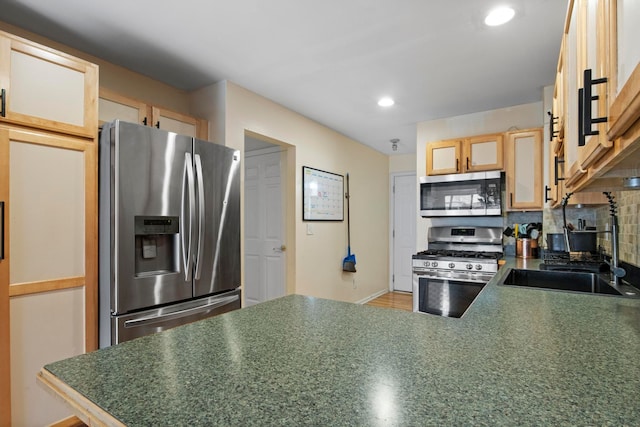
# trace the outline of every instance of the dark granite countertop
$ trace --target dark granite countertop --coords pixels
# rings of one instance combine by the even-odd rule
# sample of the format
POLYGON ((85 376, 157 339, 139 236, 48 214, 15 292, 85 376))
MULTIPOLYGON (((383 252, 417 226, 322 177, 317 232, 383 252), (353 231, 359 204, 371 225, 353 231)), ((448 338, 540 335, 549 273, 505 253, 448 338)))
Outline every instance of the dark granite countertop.
MULTIPOLYGON (((512 426, 640 425, 640 363, 640 300, 509 287, 495 285, 507 269, 503 268, 481 293, 462 319, 454 319, 299 296, 289 296, 77 357, 46 365, 45 369, 128 426, 282 425, 353 426, 505 425, 512 426)), ((537 268, 535 261, 529 261, 529 267, 537 268)))

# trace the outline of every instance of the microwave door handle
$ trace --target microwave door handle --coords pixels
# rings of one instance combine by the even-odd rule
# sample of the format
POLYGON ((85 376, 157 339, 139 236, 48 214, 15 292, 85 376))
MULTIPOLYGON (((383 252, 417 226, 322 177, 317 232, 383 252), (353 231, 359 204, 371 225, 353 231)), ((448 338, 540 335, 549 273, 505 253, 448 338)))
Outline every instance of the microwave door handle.
POLYGON ((185 157, 183 175, 181 212, 180 230, 182 249, 183 266, 185 275, 185 281, 191 281, 192 264, 193 258, 191 238, 192 240, 193 214, 195 206, 195 195, 193 171, 193 165, 191 153, 185 153, 185 157), (185 210, 185 187, 187 187, 188 207, 188 214, 185 210), (188 218, 188 228, 185 224, 187 216, 188 218))
POLYGON ((201 275, 202 265, 201 259, 203 252, 205 221, 204 222, 205 201, 203 177, 203 172, 200 155, 196 154, 195 157, 196 174, 198 191, 198 233, 197 249, 195 257, 195 279, 199 280, 201 275))

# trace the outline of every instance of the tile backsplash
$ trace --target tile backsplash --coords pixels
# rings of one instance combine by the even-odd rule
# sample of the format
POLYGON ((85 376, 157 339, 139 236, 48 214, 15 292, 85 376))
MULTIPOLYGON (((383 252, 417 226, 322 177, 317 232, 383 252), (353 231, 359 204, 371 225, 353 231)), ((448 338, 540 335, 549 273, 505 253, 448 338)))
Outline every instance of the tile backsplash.
MULTIPOLYGON (((619 242, 619 255, 621 260, 636 266, 640 266, 640 240, 638 234, 640 230, 640 220, 638 216, 640 212, 640 191, 631 190, 627 191, 620 191, 612 193, 618 206, 619 242)), ((596 226, 597 230, 610 231, 610 212, 608 204, 597 207, 585 207, 581 208, 571 207, 566 208, 567 222, 577 226, 579 219, 585 220, 588 226, 596 226)), ((563 216, 561 207, 554 209, 545 209, 543 213, 544 233, 563 233, 563 216)), ((611 235, 607 232, 598 234, 598 245, 603 247, 607 254, 611 254, 611 235)))
MULTIPOLYGON (((638 238, 639 227, 640 221, 638 217, 640 210, 640 191, 633 190, 612 193, 615 197, 618 207, 619 241, 619 253, 620 259, 636 266, 640 265, 640 242, 638 238)), ((609 230, 610 216, 609 206, 604 206, 596 209, 596 219, 598 229, 602 229, 609 230)), ((607 253, 611 253, 611 239, 610 235, 605 233, 598 238, 598 243, 604 247, 607 253)))

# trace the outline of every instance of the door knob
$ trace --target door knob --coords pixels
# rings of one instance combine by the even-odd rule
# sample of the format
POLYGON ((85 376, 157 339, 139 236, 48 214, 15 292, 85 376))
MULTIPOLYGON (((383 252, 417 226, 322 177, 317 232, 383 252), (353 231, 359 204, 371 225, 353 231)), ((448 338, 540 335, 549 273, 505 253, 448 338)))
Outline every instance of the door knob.
POLYGON ((286 245, 283 244, 279 247, 273 248, 274 251, 283 252, 287 250, 286 245))

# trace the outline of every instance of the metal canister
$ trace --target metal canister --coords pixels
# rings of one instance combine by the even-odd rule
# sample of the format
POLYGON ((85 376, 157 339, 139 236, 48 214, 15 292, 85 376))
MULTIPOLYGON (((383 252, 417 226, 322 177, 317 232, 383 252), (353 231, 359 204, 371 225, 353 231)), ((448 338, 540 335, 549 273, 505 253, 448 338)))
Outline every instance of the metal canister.
POLYGON ((516 257, 521 258, 533 258, 534 254, 533 239, 527 238, 517 238, 516 241, 516 257))

